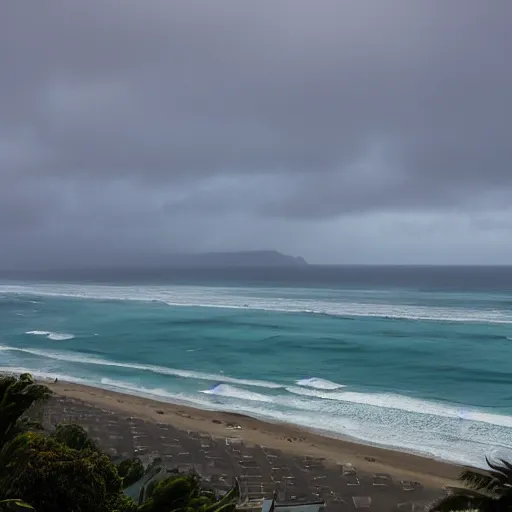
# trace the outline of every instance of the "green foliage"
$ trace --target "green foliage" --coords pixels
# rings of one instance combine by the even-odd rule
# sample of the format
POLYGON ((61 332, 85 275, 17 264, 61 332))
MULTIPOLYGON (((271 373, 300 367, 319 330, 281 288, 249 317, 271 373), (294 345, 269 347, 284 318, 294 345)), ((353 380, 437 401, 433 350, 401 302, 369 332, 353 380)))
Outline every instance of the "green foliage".
POLYGON ((147 501, 140 507, 141 512, 167 512, 170 510, 180 509, 186 507, 190 499, 195 495, 198 485, 195 475, 187 475, 175 474, 164 479, 148 488, 147 501))
POLYGON ((138 481, 143 477, 145 473, 143 464, 139 458, 134 458, 132 459, 127 459, 121 462, 117 467, 119 475, 123 480, 123 488, 126 488, 138 481))
POLYGON ((222 510, 222 512, 231 512, 235 510, 237 501, 239 496, 239 489, 238 484, 219 501, 216 498, 215 493, 208 489, 203 488, 200 480, 198 476, 194 474, 186 474, 176 473, 153 485, 148 489, 146 502, 139 508, 139 512, 197 511, 204 512, 214 512, 222 510))
POLYGON ((466 487, 449 489, 449 493, 446 497, 434 504, 431 510, 438 512, 450 512, 456 510, 477 510, 483 512, 499 512, 512 510, 512 464, 502 459, 499 464, 495 464, 486 459, 490 471, 476 471, 469 469, 464 470, 460 476, 460 480, 466 487))
POLYGON ((137 512, 138 507, 133 499, 121 493, 120 494, 114 495, 106 500, 104 510, 111 512, 137 512))
POLYGON ((99 450, 96 444, 89 438, 87 433, 84 428, 76 424, 62 424, 57 426, 53 436, 57 441, 72 449, 80 451, 88 450, 98 452, 99 450))
POLYGON ((50 391, 46 386, 36 384, 30 374, 22 374, 19 378, 11 375, 0 376, 0 448, 10 439, 19 433, 20 429, 25 425, 19 421, 22 416, 30 407, 35 402, 46 398, 50 395, 50 391))
POLYGON ((61 510, 87 512, 108 511, 107 504, 121 493, 121 482, 115 466, 106 455, 97 452, 73 450, 52 438, 35 433, 26 433, 20 435, 5 446, 0 457, 0 494, 7 497, 19 497, 32 505, 39 512, 54 512, 56 502, 61 510))

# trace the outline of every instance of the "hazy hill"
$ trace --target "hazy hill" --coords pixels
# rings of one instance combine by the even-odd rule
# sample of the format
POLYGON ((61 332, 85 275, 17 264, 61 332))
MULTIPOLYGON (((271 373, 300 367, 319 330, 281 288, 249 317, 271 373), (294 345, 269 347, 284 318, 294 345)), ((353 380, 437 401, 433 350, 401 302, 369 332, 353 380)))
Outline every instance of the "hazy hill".
POLYGON ((302 257, 296 257, 283 254, 272 250, 266 251, 219 252, 189 254, 173 255, 165 263, 170 266, 217 267, 244 267, 281 266, 303 266, 308 264, 302 257))

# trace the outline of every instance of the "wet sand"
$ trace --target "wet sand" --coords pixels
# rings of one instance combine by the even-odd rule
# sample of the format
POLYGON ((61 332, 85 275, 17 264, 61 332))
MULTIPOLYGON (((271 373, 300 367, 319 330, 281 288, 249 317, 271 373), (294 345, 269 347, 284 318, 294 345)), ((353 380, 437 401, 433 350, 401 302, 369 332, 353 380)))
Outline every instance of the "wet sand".
POLYGON ((431 489, 438 489, 454 483, 461 468, 452 464, 402 452, 360 444, 353 441, 327 437, 290 424, 271 423, 237 414, 202 410, 178 404, 172 404, 86 386, 62 382, 47 384, 54 392, 56 396, 89 405, 128 418, 134 418, 148 423, 171 426, 178 431, 203 433, 217 440, 235 438, 249 445, 257 445, 282 452, 290 456, 309 457, 321 460, 326 467, 337 468, 348 463, 367 474, 385 473, 397 480, 414 480, 431 489))

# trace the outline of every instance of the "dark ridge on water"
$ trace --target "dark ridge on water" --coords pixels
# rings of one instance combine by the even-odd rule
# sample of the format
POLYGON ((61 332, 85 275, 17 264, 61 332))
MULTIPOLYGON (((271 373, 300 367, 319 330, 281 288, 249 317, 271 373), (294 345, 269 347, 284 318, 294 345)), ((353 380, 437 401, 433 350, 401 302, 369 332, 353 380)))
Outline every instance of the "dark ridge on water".
POLYGON ((173 255, 166 260, 166 266, 177 266, 187 268, 201 267, 202 268, 216 268, 220 267, 224 268, 237 267, 261 267, 300 266, 304 266, 308 263, 301 257, 297 257, 286 255, 274 250, 268 250, 264 251, 219 252, 173 255))

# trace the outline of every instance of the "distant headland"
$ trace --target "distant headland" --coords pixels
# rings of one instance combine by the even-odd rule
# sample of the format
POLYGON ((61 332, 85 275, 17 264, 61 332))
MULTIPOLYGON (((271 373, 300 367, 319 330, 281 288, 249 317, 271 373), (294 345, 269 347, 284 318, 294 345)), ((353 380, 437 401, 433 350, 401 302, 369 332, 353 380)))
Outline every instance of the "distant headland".
POLYGON ((0 270, 0 279, 68 280, 115 281, 119 279, 163 279, 179 276, 190 269, 193 273, 214 270, 273 268, 301 268, 309 266, 304 258, 287 255, 274 250, 255 250, 253 251, 235 251, 196 253, 177 253, 164 255, 148 260, 119 263, 115 265, 94 265, 48 269, 40 269, 0 270))
POLYGON ((166 265, 170 266, 191 267, 249 267, 292 266, 306 266, 308 264, 304 258, 286 255, 274 250, 261 250, 257 251, 217 252, 182 254, 171 255, 166 261, 166 265))

